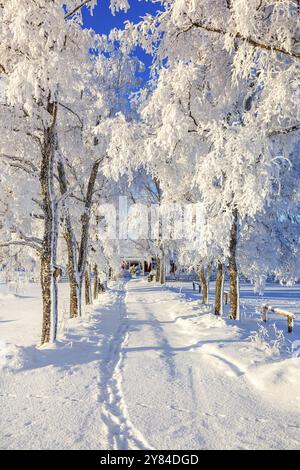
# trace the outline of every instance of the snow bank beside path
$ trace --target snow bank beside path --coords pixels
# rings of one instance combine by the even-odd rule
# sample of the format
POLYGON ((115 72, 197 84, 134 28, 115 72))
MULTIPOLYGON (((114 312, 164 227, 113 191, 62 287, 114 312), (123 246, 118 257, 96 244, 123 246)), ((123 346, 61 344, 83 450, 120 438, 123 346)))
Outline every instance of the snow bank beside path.
POLYGON ((201 305, 199 301, 188 300, 181 294, 138 280, 129 282, 126 301, 129 324, 129 335, 122 351, 124 357, 122 369, 124 397, 132 423, 142 434, 147 436, 151 446, 160 449, 223 449, 299 448, 300 442, 300 360, 291 358, 283 361, 278 357, 273 359, 260 347, 249 339, 250 332, 245 325, 216 318, 207 312, 208 308, 201 305))
MULTIPOLYGON (((87 317, 77 320, 69 320, 65 325, 65 334, 55 346, 39 348, 30 342, 31 334, 26 335, 34 324, 29 324, 24 328, 25 317, 30 321, 35 318, 38 324, 39 302, 34 297, 28 301, 28 312, 23 300, 18 306, 22 313, 16 311, 10 306, 4 318, 11 318, 15 329, 8 328, 4 334, 8 340, 13 338, 19 340, 18 355, 20 362, 17 368, 5 367, 0 376, 0 405, 1 411, 0 448, 5 449, 108 449, 111 445, 111 430, 105 420, 111 417, 108 409, 110 380, 114 370, 118 349, 123 340, 124 322, 123 313, 124 297, 125 293, 122 284, 102 295, 93 312, 87 317), (18 329, 23 329, 23 338, 18 329)), ((7 342, 2 345, 7 366, 8 348, 13 346, 7 342)), ((11 324, 3 324, 3 330, 11 324)))

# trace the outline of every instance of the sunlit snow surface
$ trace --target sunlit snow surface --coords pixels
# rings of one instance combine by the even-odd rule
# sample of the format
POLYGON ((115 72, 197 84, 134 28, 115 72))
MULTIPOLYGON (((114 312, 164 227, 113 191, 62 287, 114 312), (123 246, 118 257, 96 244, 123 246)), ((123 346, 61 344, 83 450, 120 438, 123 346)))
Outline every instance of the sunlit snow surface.
POLYGON ((30 285, 16 296, 0 286, 0 447, 4 449, 12 448, 65 449, 219 449, 300 448, 300 358, 293 357, 290 344, 300 338, 300 286, 285 288, 269 284, 263 298, 254 294, 251 285, 241 285, 241 321, 236 323, 225 318, 217 319, 211 314, 211 306, 202 306, 199 294, 193 292, 191 283, 170 282, 166 289, 149 283, 144 280, 134 279, 126 283, 116 283, 81 320, 67 320, 68 290, 66 284, 61 284, 61 319, 59 327, 60 340, 56 346, 40 349, 36 349, 41 327, 41 304, 38 286, 30 285), (270 315, 267 325, 262 324, 259 314, 263 301, 296 312, 297 318, 293 334, 286 334, 286 320, 270 315))

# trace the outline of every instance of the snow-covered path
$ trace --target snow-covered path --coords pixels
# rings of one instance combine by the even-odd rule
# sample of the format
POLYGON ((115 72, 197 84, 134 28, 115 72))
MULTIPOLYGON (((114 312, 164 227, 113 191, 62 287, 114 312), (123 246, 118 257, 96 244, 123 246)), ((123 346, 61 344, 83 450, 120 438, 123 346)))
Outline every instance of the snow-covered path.
POLYGON ((203 307, 198 301, 186 299, 183 295, 137 278, 115 286, 103 295, 92 313, 82 320, 69 321, 64 336, 56 347, 39 350, 32 344, 32 338, 24 333, 26 324, 21 305, 33 324, 33 331, 37 331, 40 320, 40 300, 35 295, 5 301, 9 308, 1 310, 0 387, 0 449, 143 449, 300 448, 300 359, 267 360, 265 352, 247 338, 241 326, 216 318, 209 314, 209 307, 203 307))
POLYGON ((129 283, 126 300, 129 326, 128 337, 121 351, 124 356, 122 364, 122 387, 131 422, 148 440, 151 446, 157 449, 280 448, 298 448, 300 443, 300 419, 299 360, 290 359, 279 364, 264 364, 264 356, 253 344, 242 339, 240 329, 204 313, 198 314, 203 308, 196 302, 188 302, 180 295, 165 289, 149 285, 144 281, 134 280, 129 283), (285 393, 293 387, 297 394, 285 393), (295 383, 290 383, 290 375, 295 383), (289 397, 293 396, 293 404, 289 397))
MULTIPOLYGON (((21 334, 25 326, 23 315, 17 314, 15 304, 21 301, 13 300, 8 316, 14 319, 7 321, 8 338, 1 344, 0 365, 2 369, 0 379, 0 407, 1 411, 0 448, 5 449, 108 449, 134 446, 135 438, 131 433, 125 419, 122 415, 121 402, 115 377, 117 372, 120 349, 127 327, 124 312, 125 306, 124 299, 125 293, 124 284, 120 283, 107 293, 102 295, 99 303, 91 314, 81 320, 69 320, 66 326, 65 337, 53 348, 38 349, 33 345, 27 346, 26 336, 21 334), (18 348, 11 344, 12 330, 18 341, 18 348), (14 330, 10 327, 9 321, 15 324, 14 330)), ((22 299, 25 311, 33 306, 33 298, 38 307, 31 312, 31 322, 40 324, 40 299, 28 297, 28 307, 26 307, 26 298, 22 299)), ((27 325, 27 329, 31 331, 31 326, 27 325)))
MULTIPOLYGON (((64 337, 54 347, 38 348, 32 343, 40 330, 40 321, 41 301, 36 286, 31 287, 32 295, 25 296, 2 295, 1 299, 0 383, 0 449, 138 449, 149 448, 147 441, 131 424, 121 390, 121 370, 123 343, 127 337, 128 325, 125 298, 127 290, 125 282, 121 281, 106 293, 101 295, 98 305, 82 320, 66 320, 64 337)), ((61 296, 67 300, 68 286, 61 286, 61 296)))

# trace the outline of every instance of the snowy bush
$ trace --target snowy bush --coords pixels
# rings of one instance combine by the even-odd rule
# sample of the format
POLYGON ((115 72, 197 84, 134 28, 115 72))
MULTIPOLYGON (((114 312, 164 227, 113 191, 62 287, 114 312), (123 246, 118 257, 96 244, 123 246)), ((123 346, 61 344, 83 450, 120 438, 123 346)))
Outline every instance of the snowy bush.
POLYGON ((11 371, 20 369, 23 365, 23 355, 22 357, 21 349, 16 346, 12 345, 0 340, 0 371, 5 370, 11 370, 11 371))
POLYGON ((135 266, 131 266, 129 270, 130 274, 135 275, 137 271, 137 267, 135 266))
POLYGON ((283 353, 288 351, 288 349, 283 331, 283 330, 278 329, 275 323, 274 323, 268 327, 263 325, 259 325, 258 330, 252 331, 250 337, 250 341, 256 345, 260 349, 264 350, 268 356, 279 356, 283 353))

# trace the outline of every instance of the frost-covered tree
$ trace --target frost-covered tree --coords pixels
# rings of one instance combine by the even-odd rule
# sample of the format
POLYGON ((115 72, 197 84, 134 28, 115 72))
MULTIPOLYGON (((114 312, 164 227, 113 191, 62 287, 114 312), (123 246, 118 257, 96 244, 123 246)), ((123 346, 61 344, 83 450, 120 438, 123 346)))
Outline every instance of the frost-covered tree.
MULTIPOLYGON (((173 0, 159 1, 157 14, 144 16, 138 25, 127 23, 125 30, 113 30, 108 40, 82 28, 83 8, 95 9, 96 0, 29 0, 26 5, 14 0, 0 2, 0 85, 1 126, 0 151, 3 186, 3 203, 10 216, 1 218, 2 248, 30 246, 40 257, 44 315, 42 342, 53 341, 56 335, 57 311, 58 238, 61 227, 67 244, 69 274, 71 287, 71 316, 80 315, 83 282, 91 249, 96 250, 94 207, 110 186, 109 181, 142 170, 152 181, 149 187, 158 198, 159 205, 190 202, 200 204, 204 214, 201 231, 195 231, 192 246, 167 242, 160 232, 157 242, 158 256, 163 260, 170 247, 198 271, 207 292, 207 272, 214 263, 218 274, 215 304, 216 314, 221 310, 224 263, 228 264, 230 273, 230 313, 233 320, 239 316, 238 280, 240 271, 257 280, 262 273, 273 273, 281 280, 295 280, 298 275, 296 259, 299 248, 297 233, 299 208, 296 184, 298 177, 297 152, 300 128, 299 103, 299 3, 292 0, 217 0, 193 1, 173 0), (152 80, 132 97, 133 113, 128 101, 139 67, 131 52, 138 44, 153 56, 152 80), (274 245, 277 265, 269 259, 265 248, 269 238, 274 245), (264 264, 258 256, 258 252, 266 253, 264 264)), ((112 13, 130 8, 130 0, 111 0, 112 13)), ((111 263, 114 243, 100 247, 98 255, 106 247, 105 257, 111 263)), ((166 269, 161 262, 161 280, 166 269)))
POLYGON ((176 188, 175 197, 185 193, 185 182, 190 181, 201 193, 200 199, 209 215, 210 233, 225 257, 229 258, 230 278, 231 318, 238 318, 238 272, 237 253, 241 230, 247 216, 254 217, 265 209, 265 201, 273 197, 274 186, 280 184, 280 175, 276 164, 281 157, 286 158, 292 145, 297 141, 299 132, 298 100, 299 24, 299 5, 293 1, 276 2, 271 0, 247 2, 243 0, 220 0, 199 2, 174 0, 169 2, 163 2, 166 10, 152 16, 148 14, 139 25, 128 24, 125 32, 111 35, 112 39, 122 37, 126 44, 139 42, 146 50, 154 55, 153 71, 158 75, 142 115, 151 130, 151 149, 145 158, 166 182, 164 190, 172 192, 176 188), (195 176, 190 179, 190 171, 194 167, 195 176), (147 122, 147 112, 152 114, 147 122))
MULTIPOLYGON (((42 343, 55 340, 57 325, 57 252, 59 199, 56 192, 54 175, 61 110, 70 109, 82 92, 90 64, 88 53, 90 42, 89 33, 85 32, 74 22, 71 27, 66 23, 63 2, 30 1, 24 5, 13 0, 5 2, 0 8, 1 22, 5 27, 1 28, 1 78, 5 87, 5 95, 4 112, 1 116, 5 135, 1 151, 5 150, 8 142, 11 148, 10 161, 19 161, 25 172, 34 171, 39 183, 39 206, 42 213, 42 241, 34 240, 41 262, 41 283, 43 295, 43 322, 42 343), (31 140, 30 146, 21 145, 16 140, 19 134, 31 140), (76 82, 76 87, 71 85, 76 82)), ((20 243, 13 239, 10 243, 20 243)))
MULTIPOLYGON (((85 94, 89 95, 90 90, 95 88, 95 76, 101 75, 101 66, 90 51, 95 44, 94 34, 81 28, 81 10, 83 6, 94 7, 96 2, 58 1, 33 0, 21 5, 16 0, 10 0, 0 4, 0 19, 3 26, 0 31, 1 75, 1 158, 10 164, 9 174, 13 179, 12 168, 18 168, 24 175, 23 181, 34 185, 34 191, 38 196, 35 202, 40 222, 40 239, 10 227, 10 233, 18 235, 2 243, 2 246, 21 244, 35 248, 40 257, 41 265, 41 281, 43 296, 43 322, 42 343, 55 340, 57 325, 57 246, 60 211, 69 195, 69 191, 60 193, 55 174, 57 166, 64 158, 63 150, 65 135, 81 125, 82 108, 86 103, 85 94)), ((103 155, 93 162, 90 177, 90 187, 96 178, 96 174, 103 155)), ((103 94, 99 91, 91 113, 96 116, 95 108, 101 108, 103 94)), ((83 218, 88 216, 91 195, 87 193, 86 210, 83 218)), ((116 9, 126 6, 123 2, 112 2, 112 7, 116 9)), ((85 250, 80 255, 85 266, 85 250)), ((84 226, 87 234, 88 220, 84 226)), ((83 240, 87 239, 88 235, 83 235, 83 240)), ((88 125, 91 131, 91 118, 88 125)), ((85 135, 83 145, 88 139, 85 135)))

